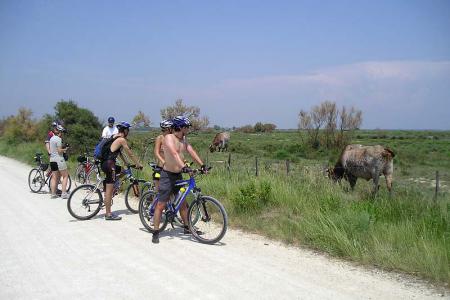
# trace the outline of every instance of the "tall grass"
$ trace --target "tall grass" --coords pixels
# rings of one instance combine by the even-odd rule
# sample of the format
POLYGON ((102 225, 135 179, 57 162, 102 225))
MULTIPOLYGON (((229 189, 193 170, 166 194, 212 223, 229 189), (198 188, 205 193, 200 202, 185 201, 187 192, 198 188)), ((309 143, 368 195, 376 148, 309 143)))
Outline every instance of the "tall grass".
POLYGON ((225 205, 230 216, 231 225, 260 233, 275 239, 279 239, 291 244, 307 246, 330 254, 364 264, 376 265, 389 270, 393 269, 417 275, 440 282, 450 283, 450 197, 444 197, 436 204, 432 199, 432 195, 420 189, 412 187, 402 187, 397 189, 392 199, 383 188, 378 195, 373 197, 370 184, 360 184, 354 192, 345 192, 341 186, 332 183, 318 171, 305 170, 299 178, 288 177, 284 175, 264 172, 258 177, 245 173, 229 173, 223 170, 216 170, 199 182, 204 189, 204 193, 210 194, 220 199, 225 205))

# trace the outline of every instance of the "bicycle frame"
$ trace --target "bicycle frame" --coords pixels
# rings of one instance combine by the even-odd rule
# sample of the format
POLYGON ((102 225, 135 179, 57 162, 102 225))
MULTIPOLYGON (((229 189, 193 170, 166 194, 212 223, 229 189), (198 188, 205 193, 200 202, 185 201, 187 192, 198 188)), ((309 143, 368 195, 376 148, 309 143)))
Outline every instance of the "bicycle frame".
MULTIPOLYGON (((180 196, 173 200, 169 200, 169 201, 166 206, 166 210, 167 209, 174 214, 174 215, 178 213, 182 205, 185 201, 188 194, 191 192, 193 193, 195 198, 198 198, 198 194, 200 190, 196 185, 195 176, 190 174, 190 178, 185 180, 179 180, 175 182, 175 185, 180 187, 187 186, 187 189, 181 194, 182 195, 178 194, 174 196, 180 196)), ((150 212, 154 211, 155 207, 159 200, 158 197, 155 197, 155 200, 149 208, 150 212)))

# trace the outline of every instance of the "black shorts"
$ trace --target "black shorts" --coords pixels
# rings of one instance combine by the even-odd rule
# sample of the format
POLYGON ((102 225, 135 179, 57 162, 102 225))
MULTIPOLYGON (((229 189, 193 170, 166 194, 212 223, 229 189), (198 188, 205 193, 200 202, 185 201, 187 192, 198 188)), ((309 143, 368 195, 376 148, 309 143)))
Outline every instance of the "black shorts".
POLYGON ((116 178, 117 175, 121 173, 121 167, 116 165, 114 160, 107 160, 103 162, 102 163, 101 168, 103 172, 104 172, 106 177, 104 181, 105 184, 112 184, 115 182, 116 178))
POLYGON ((162 169, 161 173, 158 193, 157 198, 158 196, 158 201, 164 202, 168 202, 172 194, 176 194, 180 190, 180 186, 175 185, 176 181, 181 180, 183 179, 181 173, 173 173, 162 169))
POLYGON ((50 165, 51 171, 58 171, 59 169, 58 170, 58 166, 57 162, 50 162, 50 165))

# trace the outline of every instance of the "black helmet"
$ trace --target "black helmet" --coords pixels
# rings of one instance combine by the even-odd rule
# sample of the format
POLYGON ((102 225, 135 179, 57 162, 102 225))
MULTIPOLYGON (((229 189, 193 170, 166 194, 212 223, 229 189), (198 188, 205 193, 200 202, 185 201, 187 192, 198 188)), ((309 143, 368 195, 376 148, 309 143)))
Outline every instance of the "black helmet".
POLYGON ((115 121, 114 117, 109 117, 108 119, 108 123, 112 124, 112 123, 116 122, 115 121))

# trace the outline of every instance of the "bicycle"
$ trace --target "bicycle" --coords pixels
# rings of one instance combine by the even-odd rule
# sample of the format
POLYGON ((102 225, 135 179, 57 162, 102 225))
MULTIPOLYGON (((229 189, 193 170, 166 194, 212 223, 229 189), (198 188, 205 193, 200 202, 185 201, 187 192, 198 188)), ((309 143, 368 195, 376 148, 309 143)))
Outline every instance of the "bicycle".
MULTIPOLYGON (((133 213, 138 213, 140 199, 146 192, 150 191, 154 191, 155 187, 153 181, 149 181, 132 177, 130 179, 131 183, 127 188, 125 194, 125 203, 129 211, 133 213)), ((150 162, 149 165, 152 168, 153 172, 158 174, 162 169, 156 163, 150 162)))
MULTIPOLYGON (((50 184, 51 184, 52 173, 51 169, 46 172, 49 166, 47 163, 43 163, 42 158, 43 153, 36 153, 34 158, 36 163, 37 163, 37 167, 33 168, 30 172, 28 178, 28 183, 31 191, 35 193, 40 192, 44 185, 48 185, 49 191, 51 190, 50 184)), ((67 188, 67 192, 69 192, 71 187, 71 178, 69 174, 68 179, 67 188)), ((61 193, 62 187, 62 183, 60 178, 57 189, 57 193, 61 193)))
POLYGON ((160 225, 159 229, 155 231, 153 222, 154 210, 158 201, 157 196, 152 190, 142 196, 139 205, 139 214, 141 222, 148 231, 152 233, 160 232, 164 231, 170 221, 172 227, 173 227, 179 211, 187 196, 191 193, 194 199, 188 207, 188 227, 195 239, 202 243, 209 244, 213 244, 219 242, 224 236, 227 229, 228 219, 227 214, 222 204, 216 199, 210 196, 202 195, 201 190, 196 184, 195 178, 197 174, 204 172, 202 170, 197 169, 189 171, 189 179, 176 181, 176 185, 181 187, 180 191, 174 198, 169 200, 161 216, 160 225))
MULTIPOLYGON (((98 214, 102 207, 104 207, 103 196, 103 179, 100 174, 100 160, 94 160, 95 167, 94 168, 96 175, 98 181, 94 184, 86 184, 80 185, 72 191, 72 192, 69 196, 67 203, 67 207, 70 214, 75 218, 81 220, 88 220, 98 214)), ((111 202, 113 206, 113 199, 119 192, 123 179, 117 179, 114 185, 113 194, 111 202)), ((121 173, 125 175, 125 179, 134 180, 131 169, 136 167, 133 165, 128 165, 126 169, 121 173)), ((126 199, 125 204, 129 210, 131 208, 126 199)))
POLYGON ((75 180, 74 181, 76 187, 80 184, 84 184, 88 183, 88 184, 92 182, 91 175, 93 174, 94 166, 94 162, 89 156, 89 152, 86 147, 86 150, 84 154, 77 157, 78 165, 75 171, 74 176, 75 180))

